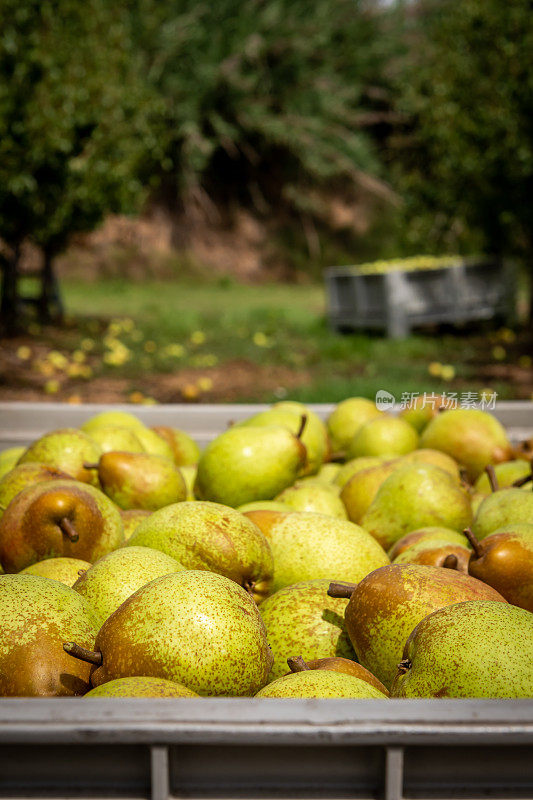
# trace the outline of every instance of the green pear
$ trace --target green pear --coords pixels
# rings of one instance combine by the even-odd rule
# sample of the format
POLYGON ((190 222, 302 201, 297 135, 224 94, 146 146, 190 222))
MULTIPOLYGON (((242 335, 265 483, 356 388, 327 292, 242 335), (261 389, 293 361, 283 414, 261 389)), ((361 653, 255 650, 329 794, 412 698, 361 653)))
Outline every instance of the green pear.
POLYGON ((359 430, 346 448, 346 459, 351 459, 364 456, 378 456, 382 455, 397 456, 406 454, 418 448, 419 438, 414 428, 402 419, 384 414, 364 424, 359 430))
POLYGON ((366 456, 353 459, 350 460, 341 466, 335 478, 335 484, 342 489, 346 484, 357 472, 378 466, 384 462, 390 460, 385 456, 366 456))
POLYGON ((255 697, 268 698, 354 698, 387 699, 387 695, 383 693, 363 679, 343 673, 329 670, 314 670, 310 669, 281 677, 269 684, 257 693, 255 697))
POLYGON ((468 572, 468 567, 471 551, 463 545, 449 542, 447 538, 422 539, 408 547, 395 557, 393 564, 418 564, 456 569, 465 573, 468 572))
POLYGON ((79 577, 73 587, 81 596, 85 597, 97 614, 101 624, 129 597, 144 585, 157 578, 168 574, 186 569, 174 559, 160 551, 145 547, 123 547, 104 556, 97 561, 79 577))
POLYGON ((281 501, 255 501, 257 502, 248 503, 238 507, 236 510, 243 514, 249 511, 264 510, 270 510, 286 512, 290 509, 281 501))
POLYGON ((134 509, 142 509, 154 511, 165 506, 185 500, 187 492, 186 484, 179 470, 172 461, 163 457, 147 453, 115 452, 107 452, 102 455, 97 466, 98 477, 104 493, 123 510, 134 509))
MULTIPOLYGON (((498 486, 501 488, 511 487, 514 482, 531 474, 531 465, 527 460, 519 459, 509 461, 494 465, 494 472, 498 486)), ((478 492, 488 496, 492 491, 487 473, 483 472, 475 482, 474 489, 478 492)), ((524 484, 523 489, 526 491, 531 491, 531 484, 524 484)))
POLYGON ((360 521, 361 525, 372 534, 384 548, 388 549, 408 532, 424 526, 442 526, 461 531, 471 523, 472 515, 469 497, 450 475, 439 467, 429 464, 417 463, 398 468, 383 482, 370 506, 360 521))
POLYGON ((199 695, 181 684, 161 678, 141 676, 133 676, 113 680, 92 689, 84 696, 88 698, 111 697, 150 697, 154 698, 173 697, 184 697, 188 698, 199 697, 199 695))
POLYGON ((337 492, 334 488, 320 482, 307 480, 308 481, 297 482, 284 490, 275 498, 292 510, 318 513, 342 519, 347 519, 346 509, 337 492))
POLYGON ((15 467, 20 457, 27 448, 23 446, 15 446, 17 447, 8 448, 0 452, 0 479, 15 467))
POLYGON ((169 460, 174 463, 174 453, 172 448, 165 438, 156 433, 155 431, 143 426, 135 429, 135 435, 140 441, 146 453, 153 455, 161 456, 169 460))
POLYGON ((427 526, 411 531, 403 537, 395 542, 388 552, 390 559, 393 560, 407 549, 421 541, 428 542, 439 540, 443 540, 450 544, 457 544, 466 548, 470 546, 467 538, 464 534, 450 528, 435 526, 427 526))
POLYGON ((440 409, 449 405, 449 399, 445 395, 429 398, 426 394, 415 397, 408 407, 400 411, 399 416, 414 427, 418 434, 422 432, 433 417, 440 413, 440 409))
POLYGON ((145 585, 123 603, 105 622, 98 632, 94 652, 87 653, 72 642, 65 642, 64 648, 73 656, 93 661, 91 680, 94 687, 117 678, 140 675, 163 678, 183 684, 200 695, 215 696, 249 696, 255 694, 266 682, 272 661, 263 622, 254 601, 246 591, 226 577, 205 571, 190 570, 163 576, 145 585))
POLYGON ((129 539, 140 523, 142 521, 152 514, 153 512, 143 509, 132 509, 126 510, 118 509, 123 522, 124 528, 124 538, 126 542, 129 539))
POLYGON ((114 451, 119 451, 135 453, 144 453, 145 449, 136 435, 135 430, 130 428, 117 426, 105 426, 101 425, 93 429, 89 435, 92 440, 100 447, 102 453, 114 451))
POLYGON ((174 461, 177 466, 193 466, 197 464, 200 456, 200 449, 197 443, 184 431, 166 426, 155 426, 151 429, 157 434, 167 441, 171 448, 173 453, 174 461))
POLYGON ((87 570, 92 566, 89 562, 81 559, 57 557, 44 560, 31 565, 22 570, 20 574, 29 574, 44 577, 58 581, 69 587, 73 586, 80 576, 80 573, 87 570))
POLYGON ((271 500, 282 490, 293 483, 305 463, 306 451, 299 438, 284 427, 266 426, 234 426, 220 435, 206 447, 200 459, 194 493, 203 500, 208 500, 234 507, 258 500, 271 500))
POLYGON ((533 614, 513 605, 491 602, 475 601, 458 603, 438 610, 421 620, 409 636, 391 693, 394 697, 466 698, 533 698, 533 614))
POLYGON ((82 431, 72 428, 66 428, 49 432, 31 444, 19 459, 18 464, 23 464, 37 462, 60 470, 76 480, 98 486, 98 479, 94 471, 85 467, 85 463, 92 463, 98 460, 101 454, 101 448, 82 431))
POLYGON ((337 463, 329 462, 323 464, 316 475, 316 478, 324 481, 329 484, 335 484, 335 480, 337 476, 341 469, 342 464, 337 463))
POLYGON ((330 579, 334 575, 340 580, 357 582, 374 569, 390 563, 386 554, 373 537, 360 527, 348 521, 309 512, 294 512, 287 514, 280 514, 278 519, 271 527, 267 537, 270 544, 274 560, 274 575, 273 592, 292 584, 315 579, 330 579))
POLYGON ((498 529, 519 523, 533 524, 533 491, 523 491, 519 488, 504 488, 486 497, 479 506, 472 528, 476 537, 481 540, 498 529))
POLYGON ((452 457, 441 451, 427 448, 419 448, 401 457, 401 461, 402 465, 406 465, 410 463, 425 463, 432 464, 439 467, 450 474, 459 484, 461 480, 459 465, 452 457))
POLYGON ((146 426, 135 416, 128 412, 113 410, 108 410, 92 416, 81 425, 81 430, 90 435, 95 430, 100 427, 119 426, 134 429, 145 428, 146 426))
POLYGON ((330 437, 333 450, 344 452, 362 425, 374 418, 382 416, 383 412, 379 411, 374 402, 362 397, 353 397, 344 400, 337 404, 327 420, 327 429, 330 437))
POLYGON ((390 688, 408 636, 420 620, 439 608, 459 602, 470 600, 490 600, 505 603, 504 598, 492 588, 467 575, 452 569, 411 564, 413 565, 392 565, 376 570, 364 578, 354 589, 345 612, 346 628, 359 661, 386 686, 390 688))
POLYGON ((38 561, 54 557, 78 558, 92 562, 124 543, 123 525, 117 507, 109 498, 93 486, 68 479, 47 481, 30 486, 17 494, 13 499, 0 519, 0 561, 7 573, 17 572, 38 561))
POLYGON ((127 542, 126 546, 137 546, 152 547, 165 553, 175 559, 187 569, 207 570, 221 574, 235 581, 252 594, 257 603, 270 593, 273 569, 272 555, 268 542, 258 527, 245 516, 230 507, 208 502, 185 502, 168 506, 155 512, 140 524, 127 542))
POLYGON ((306 661, 300 656, 295 658, 288 658, 287 662, 292 673, 307 670, 329 670, 350 675, 365 681, 388 697, 389 693, 388 689, 374 676, 359 663, 350 659, 336 656, 313 660, 306 661))
POLYGON ((88 602, 70 588, 55 580, 33 575, 4 575, 0 580, 0 696, 7 697, 67 696, 84 694, 89 688, 89 665, 72 660, 63 650, 62 643, 67 639, 74 638, 85 648, 93 648, 98 627, 97 619, 88 602))
POLYGON ((67 479, 71 477, 65 473, 53 467, 38 463, 29 463, 16 466, 0 479, 0 517, 3 509, 7 508, 12 499, 22 490, 37 483, 48 481, 58 478, 67 479))
POLYGON ((285 587, 264 601, 260 608, 273 658, 273 663, 270 678, 274 680, 287 672, 287 653, 301 653, 306 661, 334 656, 340 656, 350 659, 356 658, 345 627, 344 614, 348 600, 344 598, 330 598, 327 593, 329 580, 311 580, 285 587))
POLYGON ((385 461, 374 466, 359 470, 352 475, 346 482, 341 491, 340 497, 346 509, 349 518, 352 522, 359 523, 370 506, 382 484, 401 464, 399 459, 385 461))
POLYGON ((421 447, 441 450, 449 455, 465 468, 470 480, 475 480, 488 464, 494 464, 512 459, 512 449, 505 430, 499 421, 487 412, 476 409, 459 408, 445 411, 435 416, 423 431, 420 442, 421 447))

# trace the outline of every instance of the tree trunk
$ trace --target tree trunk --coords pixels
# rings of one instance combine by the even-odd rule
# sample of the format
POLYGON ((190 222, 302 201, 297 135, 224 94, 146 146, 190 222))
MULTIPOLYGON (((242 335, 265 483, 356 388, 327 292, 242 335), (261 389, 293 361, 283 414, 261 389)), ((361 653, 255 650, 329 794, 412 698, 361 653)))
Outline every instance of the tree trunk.
POLYGON ((20 245, 16 244, 11 255, 2 259, 2 277, 0 311, 0 326, 3 334, 10 336, 16 335, 20 328, 20 323, 18 285, 18 267, 20 255, 20 245))
POLYGON ((63 307, 58 284, 53 267, 54 252, 50 250, 44 249, 44 260, 41 281, 41 291, 38 304, 38 309, 40 321, 44 323, 52 321, 61 321, 63 317, 63 307))

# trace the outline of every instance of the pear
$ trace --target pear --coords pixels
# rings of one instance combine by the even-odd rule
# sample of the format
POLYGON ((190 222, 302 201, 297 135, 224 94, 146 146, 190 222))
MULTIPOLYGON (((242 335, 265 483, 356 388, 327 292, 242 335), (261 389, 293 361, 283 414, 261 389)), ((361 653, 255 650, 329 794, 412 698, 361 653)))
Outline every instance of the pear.
POLYGON ((143 509, 137 509, 121 510, 120 508, 119 512, 123 522, 124 530, 124 538, 126 542, 129 539, 140 523, 142 521, 152 514, 153 512, 143 509))
POLYGON ((197 464, 200 456, 200 449, 196 442, 184 431, 166 426, 155 426, 150 429, 167 441, 171 448, 173 453, 174 463, 178 466, 193 466, 197 464))
POLYGON ((27 448, 23 446, 15 446, 17 447, 8 448, 0 452, 0 479, 15 467, 20 457, 27 448))
POLYGON ((439 467, 450 474, 459 484, 461 480, 459 467, 456 461, 451 457, 441 451, 427 448, 419 448, 403 456, 401 460, 402 466, 411 463, 425 463, 432 464, 439 467))
POLYGON ((20 574, 27 574, 41 576, 58 581, 69 587, 73 586, 80 576, 80 573, 85 571, 91 567, 90 563, 81 559, 56 557, 40 561, 22 570, 20 574))
POLYGON ((157 456, 161 456, 174 463, 174 452, 167 440, 149 428, 143 426, 135 429, 135 435, 140 441, 146 453, 157 456))
POLYGON ((73 642, 64 642, 65 650, 75 657, 93 661, 91 681, 94 687, 117 678, 139 675, 158 677, 181 683, 201 695, 216 696, 249 696, 255 694, 266 682, 272 661, 267 642, 265 628, 256 605, 248 593, 234 582, 220 575, 204 571, 190 570, 163 576, 145 585, 123 603, 105 622, 98 633, 94 651, 88 652, 73 642))
POLYGON ((329 484, 335 484, 335 481, 341 469, 341 464, 330 462, 323 464, 316 475, 316 478, 321 480, 329 484))
POLYGON ((344 400, 337 404, 327 420, 327 428, 331 441, 331 446, 335 452, 340 451, 344 452, 362 425, 374 418, 382 416, 383 412, 379 411, 374 402, 362 397, 352 397, 344 400))
POLYGON ((530 612, 512 605, 492 602, 475 601, 458 603, 436 611, 423 619, 409 635, 391 694, 396 697, 529 698, 533 696, 533 616, 530 612))
POLYGON ((286 504, 278 500, 279 501, 259 501, 248 503, 238 507, 236 510, 248 516, 247 512, 261 510, 272 510, 276 511, 287 512, 290 510, 286 504))
POLYGON ((367 576, 353 589, 345 614, 347 631, 359 661, 386 686, 390 688, 408 636, 421 619, 438 609, 457 602, 472 600, 490 600, 505 603, 504 598, 496 591, 482 582, 455 570, 414 564, 410 565, 392 565, 376 570, 367 576))
POLYGON ((309 480, 297 482, 280 493, 275 499, 285 504, 289 508, 296 511, 316 512, 341 519, 347 519, 346 509, 336 490, 318 481, 313 482, 309 480))
POLYGON ((340 497, 345 507, 350 520, 358 524, 370 506, 382 484, 402 463, 399 459, 385 461, 372 467, 359 470, 348 479, 341 490, 340 497))
POLYGON ((466 531, 474 551, 471 555, 468 567, 469 573, 474 577, 483 581, 494 588, 510 603, 533 612, 533 524, 518 523, 496 530, 479 542, 470 530, 466 531))
POLYGON ((448 527, 460 531, 470 524, 472 517, 470 502, 467 494, 448 473, 435 465, 419 463, 398 468, 383 482, 370 506, 360 521, 361 525, 373 535, 384 548, 388 549, 408 532, 424 526, 437 526, 448 527))
POLYGON ((487 412, 476 409, 459 408, 445 411, 433 418, 422 433, 421 447, 440 450, 448 454, 464 467, 470 480, 475 480, 488 464, 496 464, 514 458, 505 430, 498 420, 487 412))
POLYGON ((400 539, 392 546, 388 552, 390 559, 393 560, 406 550, 421 541, 430 542, 436 540, 443 540, 450 544, 457 544, 468 549, 469 543, 467 538, 464 534, 449 528, 434 526, 427 526, 410 532, 400 539))
POLYGON ((66 428, 53 431, 46 434, 29 446, 19 459, 18 464, 23 464, 36 462, 56 468, 67 474, 76 480, 98 486, 98 478, 92 470, 85 467, 86 462, 91 463, 98 460, 101 454, 101 448, 83 432, 77 429, 66 428))
POLYGON ((271 590, 273 567, 272 554, 268 543, 259 528, 244 515, 229 507, 209 502, 186 502, 167 506, 154 513, 140 524, 127 542, 127 546, 141 546, 155 548, 174 558, 187 569, 208 570, 219 573, 235 581, 252 594, 259 603, 271 590))
POLYGON ((146 453, 116 452, 106 452, 101 457, 97 466, 98 477, 103 490, 122 510, 135 509, 142 509, 153 511, 163 507, 186 499, 187 490, 185 482, 179 470, 172 461, 160 456, 146 453))
POLYGON ((273 592, 292 584, 314 579, 330 579, 334 575, 340 580, 357 582, 374 569, 389 563, 387 555, 371 535, 360 527, 348 521, 309 512, 294 512, 281 516, 271 528, 267 537, 270 544, 274 560, 274 573, 273 592))
POLYGON ((92 689, 85 695, 86 698, 113 697, 149 697, 153 698, 180 697, 198 697, 200 696, 182 684, 160 678, 141 676, 133 676, 113 680, 92 689))
POLYGON ((96 613, 101 624, 129 597, 141 587, 162 575, 181 571, 185 568, 174 559, 160 551, 145 547, 126 547, 114 551, 101 558, 81 575, 73 586, 74 590, 87 599, 96 613))
POLYGON ((145 453, 144 448, 136 434, 134 429, 117 426, 102 426, 97 427, 89 434, 91 439, 100 447, 102 453, 114 451, 121 451, 135 453, 145 453))
POLYGON ((342 489, 346 484, 357 472, 378 466, 384 462, 391 460, 386 456, 366 456, 353 459, 350 460, 341 466, 335 478, 335 484, 342 489))
POLYGON ((92 486, 69 479, 47 481, 30 486, 15 496, 0 519, 0 560, 6 572, 17 572, 38 561, 53 557, 70 557, 92 562, 123 543, 124 539, 122 520, 116 506, 100 491, 92 486))
POLYGON ((285 488, 294 482, 306 460, 306 450, 299 438, 286 428, 270 426, 259 427, 245 426, 235 426, 226 431, 209 444, 200 458, 195 488, 196 495, 201 498, 234 507, 258 500, 271 500, 285 488))
POLYGON ((24 489, 39 482, 49 481, 58 478, 69 479, 70 476, 58 469, 39 463, 29 463, 16 466, 3 477, 0 481, 0 515, 18 493, 24 489))
POLYGON ((190 501, 195 500, 194 487, 196 479, 197 471, 197 465, 183 465, 178 468, 185 482, 186 488, 186 499, 190 501))
MULTIPOLYGON (((522 459, 518 459, 494 465, 494 474, 499 488, 504 488, 511 487, 514 482, 531 474, 531 463, 522 459)), ((491 493, 492 489, 490 483, 488 474, 484 471, 475 481, 474 488, 477 492, 487 495, 491 493)), ((531 486, 525 483, 523 487, 525 491, 531 491, 531 486)))
POLYGON ((386 696, 389 696, 389 691, 385 686, 358 662, 342 657, 329 657, 305 662, 301 657, 286 659, 292 673, 308 669, 313 670, 328 670, 351 675, 367 682, 386 696))
POLYGON ((414 427, 417 432, 421 433, 432 419, 440 413, 440 409, 445 409, 449 403, 449 399, 444 395, 429 398, 427 394, 414 398, 410 406, 400 411, 399 416, 414 427))
POLYGON ((467 574, 471 552, 468 548, 456 543, 450 543, 446 538, 436 539, 422 539, 402 551, 394 560, 394 564, 418 564, 456 569, 467 574))
POLYGON ((510 525, 521 523, 533 524, 533 491, 524 491, 519 488, 504 488, 486 497, 479 506, 472 528, 476 537, 481 540, 498 529, 510 525))
POLYGON ((4 575, 0 580, 0 696, 7 697, 67 696, 84 694, 89 688, 89 665, 74 661, 63 651, 62 642, 74 637, 83 647, 93 648, 98 627, 96 617, 88 602, 72 590, 58 581, 32 575, 4 575))
POLYGON ((264 601, 260 608, 273 658, 273 662, 270 679, 275 679, 283 675, 287 670, 287 653, 300 653, 308 660, 337 656, 353 659, 355 655, 345 627, 344 614, 348 600, 344 598, 330 598, 327 593, 329 580, 311 580, 285 587, 264 601))
POLYGON ((306 670, 281 677, 268 685, 256 694, 256 697, 267 698, 354 698, 387 699, 388 696, 363 679, 343 673, 329 670, 306 670))
POLYGON ((378 418, 371 420, 361 427, 346 448, 346 458, 351 459, 364 456, 378 456, 382 455, 397 456, 411 452, 417 448, 419 439, 418 435, 411 425, 400 418, 384 415, 378 418))
POLYGON ((128 412, 116 410, 108 410, 92 416, 81 425, 81 430, 90 435, 95 430, 100 427, 117 426, 135 429, 145 428, 145 425, 135 416, 128 412))

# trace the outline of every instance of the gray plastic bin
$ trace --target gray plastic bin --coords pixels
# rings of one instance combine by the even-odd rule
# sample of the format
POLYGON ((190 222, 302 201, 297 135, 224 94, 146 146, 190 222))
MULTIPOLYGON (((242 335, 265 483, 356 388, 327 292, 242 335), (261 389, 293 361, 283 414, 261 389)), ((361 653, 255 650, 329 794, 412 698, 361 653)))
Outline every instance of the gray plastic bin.
MULTIPOLYGON (((338 798, 426 798, 533 798, 533 700, 288 700, 218 699, 184 700, 24 699, 0 699, 0 798, 14 798, 170 798, 338 798)), ((76 425, 105 406, 71 406, 56 404, 0 404, 0 448, 25 443, 51 428, 76 425)), ((262 406, 202 406, 122 407, 137 414, 148 424, 169 424, 184 428, 204 444, 229 423, 250 415, 262 406)), ((533 403, 500 403, 495 412, 516 440, 533 433, 533 403)), ((329 413, 331 405, 312 406, 322 417, 329 413)))

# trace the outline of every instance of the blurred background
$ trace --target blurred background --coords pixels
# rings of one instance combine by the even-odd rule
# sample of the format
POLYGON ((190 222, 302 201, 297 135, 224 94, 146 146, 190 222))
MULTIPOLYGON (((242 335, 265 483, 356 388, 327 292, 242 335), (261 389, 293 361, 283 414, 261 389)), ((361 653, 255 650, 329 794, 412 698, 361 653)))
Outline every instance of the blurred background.
POLYGON ((337 401, 347 396, 425 391, 494 392, 501 398, 533 398, 531 299, 533 192, 533 22, 529 0, 414 0, 405 3, 368 0, 139 0, 0 0, 0 213, 1 309, 0 400, 59 400, 71 402, 178 402, 269 401, 290 397, 308 402, 337 401), (379 330, 339 332, 329 321, 323 279, 326 267, 366 263, 369 274, 387 272, 388 261, 417 256, 409 268, 425 270, 428 256, 489 256, 512 264, 517 286, 510 315, 493 320, 423 326, 396 342, 379 330))

